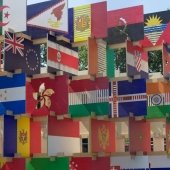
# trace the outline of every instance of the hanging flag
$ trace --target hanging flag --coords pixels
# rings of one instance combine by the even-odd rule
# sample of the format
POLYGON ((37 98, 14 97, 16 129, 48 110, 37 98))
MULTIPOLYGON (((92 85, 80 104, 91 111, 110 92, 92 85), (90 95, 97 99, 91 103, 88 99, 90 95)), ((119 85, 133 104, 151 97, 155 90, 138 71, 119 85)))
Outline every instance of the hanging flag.
POLYGON ((84 41, 87 40, 88 37, 90 37, 91 31, 91 6, 89 5, 85 5, 83 6, 75 7, 74 10, 74 42, 84 41))
POLYGON ((25 170, 26 163, 26 159, 22 158, 12 158, 12 161, 10 161, 6 162, 2 168, 2 170, 19 170, 17 169, 21 170, 25 170))
POLYGON ((30 123, 30 153, 31 155, 41 153, 41 122, 37 121, 35 121, 31 120, 30 123))
POLYGON ((32 115, 42 116, 43 115, 49 115, 51 111, 55 112, 56 115, 60 115, 67 114, 68 112, 68 76, 66 75, 62 75, 64 76, 57 76, 53 79, 49 77, 37 78, 32 79, 32 81, 31 82, 27 82, 27 105, 26 103, 27 109, 27 113, 29 113, 32 115))
POLYGON ((88 170, 92 169, 92 158, 90 157, 72 157, 69 165, 69 170, 85 170, 90 169, 88 170))
POLYGON ((40 5, 36 8, 39 8, 39 10, 32 16, 28 19, 27 24, 28 26, 41 28, 42 29, 55 31, 68 32, 68 4, 67 0, 59 0, 61 1, 49 2, 46 6, 46 8, 44 8, 44 5, 40 5))
POLYGON ((162 45, 163 41, 164 42, 170 43, 169 30, 170 32, 170 11, 168 10, 164 11, 158 12, 146 14, 144 16, 144 40, 141 40, 140 42, 143 47, 150 47, 155 46, 162 45))
POLYGON ((17 153, 23 157, 29 157, 30 155, 30 119, 31 118, 22 116, 17 119, 17 153))
POLYGON ((170 88, 169 90, 170 83, 168 82, 147 82, 147 99, 148 103, 147 114, 147 118, 163 118, 167 116, 165 115, 169 113, 166 111, 170 109, 170 88))
POLYGON ((164 78, 169 79, 170 75, 170 48, 168 44, 167 43, 163 43, 162 55, 163 69, 163 74, 164 78))
POLYGON ((103 1, 105 2, 102 2, 91 4, 91 37, 99 38, 103 38, 107 37, 107 1, 103 1))
POLYGON ((47 50, 48 48, 47 56, 48 54, 47 60, 48 72, 55 72, 58 70, 66 72, 74 75, 78 75, 78 63, 79 65, 78 52, 73 48, 72 48, 70 44, 66 43, 64 45, 59 42, 56 41, 56 37, 49 35, 48 34, 47 50))
POLYGON ((147 153, 151 152, 150 141, 150 122, 148 122, 145 120, 139 120, 137 121, 131 118, 129 122, 129 132, 130 148, 130 153, 135 154, 137 152, 143 152, 145 154, 149 154, 147 153))
POLYGON ((25 74, 21 73, 23 74, 13 74, 12 77, 2 76, 0 76, 0 111, 0 115, 6 114, 7 111, 11 111, 14 114, 21 114, 25 113, 26 95, 26 78, 25 74))
POLYGON ((88 73, 91 75, 96 75, 98 71, 97 66, 98 57, 97 59, 98 56, 96 55, 98 54, 97 45, 96 39, 94 38, 89 37, 88 40, 88 73))
POLYGON ((69 113, 70 113, 72 117, 77 117, 88 116, 94 113, 97 115, 108 115, 109 111, 108 94, 108 84, 109 86, 108 79, 105 77, 101 77, 103 78, 96 78, 96 80, 85 79, 81 80, 72 80, 69 86, 69 113))
POLYGON ((102 40, 98 40, 95 38, 90 38, 89 36, 88 41, 88 68, 89 74, 94 75, 101 74, 106 75, 106 42, 102 40))
POLYGON ((40 46, 38 45, 33 45, 32 41, 24 39, 25 38, 20 37, 16 37, 16 35, 12 33, 6 32, 5 33, 5 47, 4 49, 5 53, 4 66, 4 70, 7 71, 12 72, 16 70, 16 69, 20 69, 29 76, 40 73, 40 46))
POLYGON ((107 77, 110 78, 114 78, 115 76, 115 57, 116 57, 113 49, 112 49, 107 46, 106 51, 106 67, 107 71, 106 69, 107 73, 107 77))
POLYGON ((168 121, 166 121, 166 143, 167 141, 166 145, 166 149, 168 156, 170 153, 170 122, 168 121))
POLYGON ((91 136, 92 144, 92 151, 93 153, 100 152, 106 152, 111 153, 115 152, 115 141, 114 143, 115 135, 115 126, 113 122, 109 121, 102 120, 98 120, 92 119, 91 122, 91 132, 92 138, 91 136))
POLYGON ((5 115, 4 118, 4 133, 3 133, 4 135, 3 144, 4 142, 3 147, 3 156, 6 157, 14 157, 14 155, 17 151, 17 122, 15 118, 14 117, 14 116, 5 115))
POLYGON ((142 5, 139 6, 137 6, 126 8, 116 10, 108 11, 107 19, 108 23, 107 25, 108 27, 108 31, 107 42, 110 44, 116 44, 125 42, 127 39, 128 38, 133 41, 135 41, 142 40, 144 37, 143 22, 144 24, 143 7, 142 5))
POLYGON ((97 53, 98 63, 97 61, 98 69, 98 74, 104 74, 102 75, 106 76, 106 66, 107 68, 106 63, 106 42, 102 40, 98 40, 97 45, 97 53))
POLYGON ((40 170, 44 169, 55 170, 57 169, 62 170, 69 170, 69 157, 55 157, 53 158, 34 158, 27 160, 26 167, 28 168, 25 170, 40 170))
POLYGON ((1 35, 5 33, 3 32, 10 30, 8 29, 12 29, 15 32, 21 32, 26 30, 26 11, 27 1, 25 0, 21 1, 17 0, 9 1, 11 0, 1 0, 0 3, 0 10, 2 14, 1 13, 0 20, 0 33, 1 35), (15 4, 20 4, 19 6, 15 4), (18 18, 19 16, 19 20, 18 18))
POLYGON ((79 123, 78 121, 74 121, 70 119, 57 120, 55 117, 49 117, 48 120, 48 156, 53 156, 57 154, 58 153, 64 153, 64 155, 72 155, 75 153, 79 153, 81 152, 80 143, 81 145, 80 134, 80 130, 79 123))
POLYGON ((110 158, 108 157, 98 157, 94 160, 93 161, 91 157, 72 157, 70 162, 69 169, 70 170, 96 170, 100 169, 105 170, 109 170, 110 168, 110 158))
POLYGON ((129 116, 131 112, 135 116, 142 116, 147 114, 147 105, 146 86, 146 80, 144 79, 137 79, 130 82, 126 80, 122 81, 113 81, 112 86, 113 97, 114 98, 110 97, 113 102, 113 107, 111 115, 114 117, 114 116, 118 117, 122 117, 129 116))
POLYGON ((147 80, 148 76, 148 56, 146 52, 144 52, 142 48, 136 45, 133 45, 133 43, 131 41, 127 40, 126 55, 126 64, 127 74, 129 77, 133 77, 139 75, 140 75, 140 78, 146 78, 147 80))

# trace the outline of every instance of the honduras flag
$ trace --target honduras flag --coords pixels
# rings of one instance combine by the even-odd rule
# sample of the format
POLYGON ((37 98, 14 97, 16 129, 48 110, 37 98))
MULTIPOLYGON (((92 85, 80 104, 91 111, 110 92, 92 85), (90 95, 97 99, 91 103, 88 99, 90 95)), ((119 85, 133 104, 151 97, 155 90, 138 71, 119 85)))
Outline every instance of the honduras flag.
POLYGON ((12 77, 2 76, 0 76, 0 111, 0 115, 3 115, 7 113, 7 111, 11 111, 14 115, 16 114, 20 114, 25 113, 26 105, 26 76, 23 72, 22 74, 13 74, 12 77))

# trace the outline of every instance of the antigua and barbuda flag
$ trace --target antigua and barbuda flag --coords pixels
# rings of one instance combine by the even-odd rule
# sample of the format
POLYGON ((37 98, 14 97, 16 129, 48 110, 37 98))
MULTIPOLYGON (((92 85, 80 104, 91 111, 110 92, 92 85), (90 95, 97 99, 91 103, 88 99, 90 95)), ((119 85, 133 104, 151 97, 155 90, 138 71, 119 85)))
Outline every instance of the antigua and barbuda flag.
POLYGON ((29 26, 43 29, 47 30, 58 31, 64 32, 68 32, 68 5, 67 0, 60 0, 55 1, 53 0, 54 3, 50 2, 52 3, 51 6, 47 6, 46 9, 42 9, 45 7, 43 5, 39 6, 39 12, 35 14, 35 15, 28 19, 27 24, 29 26))
POLYGON ((143 47, 150 47, 155 46, 162 45, 163 41, 170 43, 170 39, 169 35, 170 29, 170 11, 168 10, 164 11, 158 12, 146 14, 144 16, 144 40, 141 40, 140 42, 143 47))
POLYGON ((0 20, 0 33, 1 35, 4 34, 4 31, 8 31, 10 29, 14 31, 14 32, 18 32, 25 31, 26 29, 26 10, 27 0, 0 0, 0 13, 1 11, 0 20))
POLYGON ((148 76, 148 56, 146 52, 144 52, 144 51, 140 46, 134 45, 133 46, 133 42, 129 41, 130 40, 127 40, 126 47, 126 62, 127 76, 129 77, 140 76, 140 78, 146 78, 147 80, 148 76))

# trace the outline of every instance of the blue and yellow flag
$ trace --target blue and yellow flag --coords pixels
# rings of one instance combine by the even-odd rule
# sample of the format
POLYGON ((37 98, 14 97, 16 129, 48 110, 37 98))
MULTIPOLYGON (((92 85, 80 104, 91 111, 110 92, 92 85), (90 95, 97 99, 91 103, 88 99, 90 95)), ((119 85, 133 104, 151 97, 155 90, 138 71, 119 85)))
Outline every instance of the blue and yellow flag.
POLYGON ((25 157, 29 157, 30 155, 30 118, 25 116, 24 116, 17 118, 17 152, 20 156, 25 157))

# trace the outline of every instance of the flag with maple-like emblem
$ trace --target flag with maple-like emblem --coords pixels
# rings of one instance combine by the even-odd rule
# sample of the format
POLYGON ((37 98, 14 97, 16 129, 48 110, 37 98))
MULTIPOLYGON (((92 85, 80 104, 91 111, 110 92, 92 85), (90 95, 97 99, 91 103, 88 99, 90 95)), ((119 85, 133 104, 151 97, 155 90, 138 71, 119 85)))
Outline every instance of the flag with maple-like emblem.
POLYGON ((26 103, 27 101, 26 107, 27 105, 27 113, 29 113, 32 115, 40 116, 43 115, 49 115, 51 111, 52 112, 55 112, 56 115, 68 114, 68 76, 66 75, 62 75, 64 76, 53 76, 53 78, 48 76, 47 76, 40 78, 35 78, 30 81, 32 82, 27 82, 27 97, 26 95, 27 100, 26 103))
POLYGON ((92 152, 96 153, 97 152, 108 152, 110 153, 115 151, 115 141, 114 143, 115 135, 115 127, 114 123, 110 121, 100 120, 92 119, 91 122, 91 130, 92 140, 92 152))
POLYGON ((2 14, 0 16, 0 33, 1 35, 5 33, 3 32, 10 30, 8 29, 12 29, 15 32, 19 32, 27 30, 26 29, 26 11, 27 1, 25 0, 19 1, 21 0, 12 0, 14 1, 8 0, 1 0, 0 3, 0 11, 2 14), (18 4, 20 5, 15 5, 18 4))

